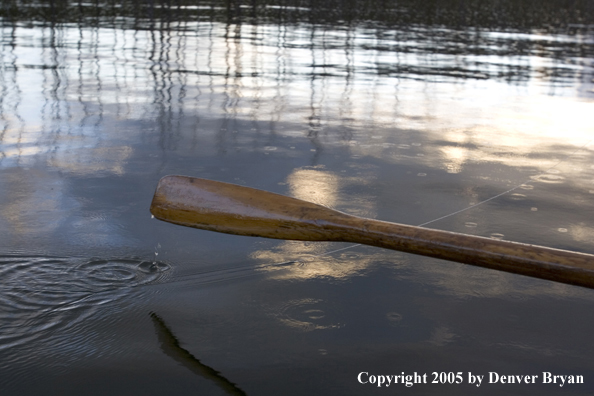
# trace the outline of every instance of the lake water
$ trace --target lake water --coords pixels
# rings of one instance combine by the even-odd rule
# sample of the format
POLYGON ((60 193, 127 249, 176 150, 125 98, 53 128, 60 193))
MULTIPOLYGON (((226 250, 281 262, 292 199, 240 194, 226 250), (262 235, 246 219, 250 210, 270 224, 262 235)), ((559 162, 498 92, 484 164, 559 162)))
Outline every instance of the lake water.
POLYGON ((449 394, 583 395, 594 393, 593 290, 376 248, 335 243, 311 243, 232 236, 171 225, 151 218, 149 207, 158 179, 169 174, 182 174, 245 185, 308 200, 360 216, 594 254, 594 7, 590 1, 338 1, 314 3, 301 1, 100 1, 89 3, 65 1, 6 1, 0 8, 0 391, 1 395, 209 394, 286 395, 449 394), (372 375, 427 374, 427 384, 379 386, 357 381, 361 372, 364 380, 372 375), (536 384, 488 384, 489 371, 504 375, 538 375, 536 384), (584 384, 543 384, 543 372, 583 377, 584 384), (432 383, 435 373, 462 373, 462 384, 432 383), (469 373, 486 376, 480 387, 469 383, 469 373))

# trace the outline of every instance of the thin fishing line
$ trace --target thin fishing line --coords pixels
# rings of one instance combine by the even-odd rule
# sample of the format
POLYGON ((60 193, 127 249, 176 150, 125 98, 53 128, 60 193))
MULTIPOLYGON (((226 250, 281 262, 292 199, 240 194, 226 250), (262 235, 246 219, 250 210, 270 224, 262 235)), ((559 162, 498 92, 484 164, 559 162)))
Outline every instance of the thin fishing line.
POLYGON ((273 263, 257 265, 249 265, 237 266, 232 268, 216 269, 212 270, 195 272, 183 275, 183 278, 174 278, 161 282, 157 280, 152 282, 132 286, 137 287, 175 283, 190 281, 199 278, 202 280, 198 284, 214 283, 219 282, 244 278, 257 274, 259 270, 272 267, 278 268, 284 266, 302 263, 296 260, 295 260, 278 263, 273 263), (230 277, 227 275, 232 275, 236 273, 236 276, 230 277))
MULTIPOLYGON (((278 267, 296 264, 302 265, 311 260, 317 258, 331 255, 335 253, 361 246, 361 244, 354 244, 349 246, 310 256, 306 259, 300 259, 278 263, 265 264, 256 266, 247 265, 230 268, 212 270, 193 273, 186 275, 181 279, 171 279, 164 282, 157 282, 140 285, 137 286, 146 286, 191 281, 198 278, 202 278, 198 284, 212 283, 233 280, 248 277, 257 274, 258 270, 271 267, 278 267), (225 275, 237 275, 229 278, 225 275)), ((462 209, 452 212, 448 214, 420 224, 417 227, 421 227, 472 209, 510 193, 523 186, 534 181, 529 178, 511 188, 477 203, 462 209)), ((547 169, 543 172, 549 172, 565 162, 579 151, 590 145, 594 140, 594 138, 585 144, 579 147, 547 169)))
MULTIPOLYGON (((498 198, 511 192, 523 186, 533 182, 530 178, 517 185, 505 191, 472 205, 426 222, 417 225, 419 228, 427 225, 472 209, 498 198)), ((594 140, 592 139, 580 147, 579 147, 549 168, 544 171, 546 173, 556 168, 561 164, 565 162, 579 151, 590 145, 594 140)), ((349 249, 362 245, 360 244, 355 244, 350 246, 330 251, 329 251, 312 257, 320 257, 325 256, 349 249)), ((298 260, 297 260, 297 262, 303 262, 298 260)))
MULTIPOLYGON (((431 223, 447 218, 474 208, 485 203, 493 200, 511 192, 523 186, 533 182, 533 181, 530 177, 523 182, 508 190, 491 197, 480 202, 449 214, 435 219, 418 225, 420 227, 424 226, 431 223)), ((545 170, 545 173, 549 172, 554 169, 574 155, 579 151, 583 149, 592 143, 594 139, 592 139, 585 144, 577 148, 572 152, 552 166, 545 170)))
MULTIPOLYGON (((255 266, 251 265, 246 265, 229 268, 209 270, 196 272, 184 275, 183 278, 173 278, 161 282, 157 280, 147 283, 127 286, 117 287, 112 290, 123 288, 133 288, 174 283, 185 282, 189 282, 200 278, 199 284, 207 284, 233 280, 244 278, 258 274, 260 270, 273 267, 278 267, 294 265, 302 265, 315 258, 331 255, 335 253, 361 246, 361 244, 354 244, 349 246, 310 256, 306 259, 300 259, 278 263, 263 264, 255 266)), ((505 195, 534 181, 529 178, 517 185, 509 189, 470 206, 420 224, 417 226, 421 227, 472 209, 505 195)), ((557 168, 561 164, 565 162, 576 153, 590 145, 594 140, 594 138, 585 144, 577 148, 571 153, 547 169, 545 173, 557 168)), ((89 293, 85 298, 97 293, 108 291, 107 289, 89 293)))

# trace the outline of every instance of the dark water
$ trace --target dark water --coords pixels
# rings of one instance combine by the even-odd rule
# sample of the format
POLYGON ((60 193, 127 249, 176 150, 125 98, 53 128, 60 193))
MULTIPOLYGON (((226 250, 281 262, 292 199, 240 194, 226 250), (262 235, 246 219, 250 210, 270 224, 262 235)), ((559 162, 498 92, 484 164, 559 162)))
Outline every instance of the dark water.
POLYGON ((317 202, 356 215, 590 253, 594 253, 594 8, 589 1, 452 1, 210 2, 125 0, 117 2, 5 1, 0 8, 0 390, 2 395, 137 394, 246 394, 250 395, 361 394, 590 394, 594 391, 593 292, 585 289, 364 246, 267 240, 218 234, 175 226, 152 219, 148 210, 157 181, 166 174, 185 174, 251 186, 317 202), (374 375, 423 373, 462 372, 465 383, 376 386, 356 381, 361 371, 374 375), (467 384, 468 374, 539 375, 537 384, 467 384), (584 384, 542 384, 542 372, 584 377, 584 384))

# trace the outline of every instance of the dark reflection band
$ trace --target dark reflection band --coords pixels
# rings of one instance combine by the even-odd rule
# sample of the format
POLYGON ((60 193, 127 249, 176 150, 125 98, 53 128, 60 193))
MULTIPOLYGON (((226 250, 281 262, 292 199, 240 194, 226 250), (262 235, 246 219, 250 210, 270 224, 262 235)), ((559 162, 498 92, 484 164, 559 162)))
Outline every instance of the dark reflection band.
POLYGON ((161 348, 164 353, 194 373, 202 377, 211 381, 223 390, 230 395, 235 395, 246 396, 245 392, 214 369, 204 364, 185 349, 181 347, 179 341, 167 326, 162 318, 155 313, 150 313, 161 348))

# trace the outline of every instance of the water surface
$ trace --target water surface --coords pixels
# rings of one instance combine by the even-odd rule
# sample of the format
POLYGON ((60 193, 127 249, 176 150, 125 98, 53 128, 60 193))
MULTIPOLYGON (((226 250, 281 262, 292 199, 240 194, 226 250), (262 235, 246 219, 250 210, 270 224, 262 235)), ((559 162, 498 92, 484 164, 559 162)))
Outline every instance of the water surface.
POLYGON ((323 204, 356 215, 594 254, 594 128, 591 117, 594 100, 594 11, 590 2, 543 1, 345 2, 157 2, 126 1, 101 3, 17 1, 1 6, 0 127, 0 385, 3 394, 288 394, 456 394, 472 392, 473 386, 431 384, 385 389, 357 383, 358 373, 384 374, 450 372, 584 375, 584 385, 482 385, 480 394, 592 394, 594 381, 591 290, 368 247, 239 237, 179 227, 152 219, 148 210, 157 181, 166 174, 185 174, 260 188, 323 204))

